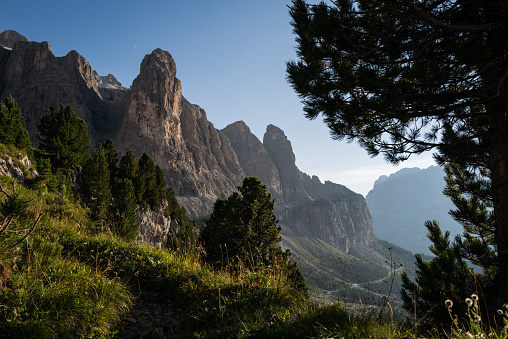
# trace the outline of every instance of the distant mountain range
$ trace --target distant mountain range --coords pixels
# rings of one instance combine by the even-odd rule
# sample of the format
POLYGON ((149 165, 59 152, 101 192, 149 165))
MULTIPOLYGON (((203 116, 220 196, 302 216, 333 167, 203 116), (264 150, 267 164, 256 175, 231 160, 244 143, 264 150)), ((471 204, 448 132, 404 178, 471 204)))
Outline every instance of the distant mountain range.
POLYGON ((415 253, 421 253, 430 254, 429 248, 430 242, 427 236, 427 230, 424 225, 425 221, 430 220, 438 221, 443 231, 450 230, 452 240, 456 234, 462 233, 462 228, 447 212, 455 207, 450 200, 442 194, 445 184, 444 178, 445 174, 442 167, 432 166, 426 169, 412 168, 405 168, 389 176, 382 176, 375 182, 374 187, 366 196, 366 201, 373 220, 373 230, 376 237, 390 242, 415 253))

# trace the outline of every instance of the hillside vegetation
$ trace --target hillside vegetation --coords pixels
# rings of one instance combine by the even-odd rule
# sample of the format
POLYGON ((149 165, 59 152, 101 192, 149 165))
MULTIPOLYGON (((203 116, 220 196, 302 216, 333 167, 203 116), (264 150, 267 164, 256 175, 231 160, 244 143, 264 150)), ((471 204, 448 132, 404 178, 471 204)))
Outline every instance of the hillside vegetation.
MULTIPOLYGON (((96 233, 88 210, 79 206, 70 192, 51 192, 46 187, 34 189, 13 182, 12 178, 1 175, 2 191, 0 205, 2 209, 2 226, 9 232, 2 232, 0 257, 2 289, 0 296, 0 322, 2 329, 1 338, 115 337, 122 319, 135 302, 129 289, 135 286, 153 290, 172 299, 182 316, 182 336, 211 337, 245 337, 250 335, 271 336, 318 336, 339 325, 339 331, 351 337, 390 332, 390 328, 377 325, 359 326, 360 320, 352 319, 339 305, 321 306, 311 302, 288 285, 284 278, 276 268, 253 272, 244 268, 235 270, 226 268, 219 271, 201 263, 198 255, 185 255, 169 250, 152 248, 137 242, 119 238, 110 233, 96 233), (38 215, 42 215, 32 233, 20 243, 13 247, 28 232, 27 225, 33 225, 38 215), (13 214, 9 214, 7 208, 13 208, 13 214)), ((32 185, 36 178, 24 180, 27 185, 32 185)), ((18 154, 11 154, 11 158, 18 158, 18 154)), ((8 152, 3 148, 3 157, 8 152)))

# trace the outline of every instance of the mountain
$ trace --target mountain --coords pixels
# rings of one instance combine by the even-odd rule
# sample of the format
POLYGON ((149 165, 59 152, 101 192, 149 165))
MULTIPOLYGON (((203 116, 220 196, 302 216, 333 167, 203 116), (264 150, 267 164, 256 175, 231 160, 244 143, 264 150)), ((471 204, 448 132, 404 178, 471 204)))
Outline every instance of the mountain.
POLYGON ((63 57, 54 57, 48 42, 31 42, 19 37, 13 43, 12 34, 4 32, 0 36, 0 45, 9 44, 13 49, 0 48, 0 94, 2 99, 11 93, 23 112, 32 143, 37 144, 37 125, 47 109, 63 104, 72 106, 78 115, 87 123, 91 138, 94 144, 112 138, 120 155, 131 149, 139 158, 145 151, 159 164, 165 175, 168 183, 175 191, 181 204, 185 207, 191 218, 200 219, 209 214, 217 197, 225 197, 230 194, 245 176, 227 137, 215 128, 207 119, 205 111, 198 106, 190 103, 182 96, 181 83, 176 77, 176 64, 168 52, 157 49, 143 59, 138 77, 134 80, 130 89, 126 89, 112 76, 101 78, 78 52, 72 51, 63 57))
POLYGON ((185 99, 182 94, 182 84, 176 76, 176 64, 169 52, 157 49, 145 56, 141 62, 139 74, 128 89, 112 75, 100 76, 78 52, 72 51, 62 57, 57 57, 52 53, 48 42, 33 42, 12 31, 0 33, 0 89, 0 100, 12 93, 24 115, 32 143, 37 146, 37 125, 47 109, 61 105, 71 105, 77 114, 87 123, 91 138, 95 144, 112 138, 121 157, 129 149, 139 157, 146 151, 162 169, 168 185, 172 187, 181 206, 185 207, 189 218, 202 222, 211 212, 217 198, 225 198, 235 191, 245 176, 257 176, 267 187, 275 201, 275 213, 281 224, 282 246, 291 249, 294 257, 321 288, 335 288, 337 280, 353 286, 352 280, 364 283, 386 279, 389 269, 387 253, 380 250, 383 245, 374 237, 372 220, 364 198, 343 186, 329 182, 322 183, 318 177, 305 174, 297 168, 291 144, 282 130, 272 125, 268 126, 262 142, 251 132, 244 122, 236 122, 219 131, 209 120, 203 109, 185 99))
POLYGON ((335 184, 327 181, 323 185, 317 176, 311 177, 298 169, 295 163, 295 156, 290 142, 280 128, 269 124, 267 128, 262 143, 250 131, 247 125, 240 121, 226 127, 223 131, 229 139, 233 148, 236 152, 240 163, 247 175, 257 177, 266 185, 269 192, 275 200, 276 204, 275 212, 279 219, 282 229, 283 244, 289 244, 290 239, 294 237, 303 237, 323 242, 347 253, 353 247, 370 245, 373 239, 372 222, 364 198, 342 185, 335 184))
POLYGON ((375 183, 373 189, 366 195, 366 201, 373 220, 373 228, 375 236, 416 253, 432 254, 428 248, 431 243, 427 236, 427 230, 424 225, 426 220, 437 220, 443 230, 450 230, 452 239, 457 234, 462 233, 462 228, 447 212, 455 207, 450 200, 442 194, 445 184, 444 178, 445 174, 441 167, 432 166, 426 169, 412 168, 405 168, 389 176, 381 176, 375 183))

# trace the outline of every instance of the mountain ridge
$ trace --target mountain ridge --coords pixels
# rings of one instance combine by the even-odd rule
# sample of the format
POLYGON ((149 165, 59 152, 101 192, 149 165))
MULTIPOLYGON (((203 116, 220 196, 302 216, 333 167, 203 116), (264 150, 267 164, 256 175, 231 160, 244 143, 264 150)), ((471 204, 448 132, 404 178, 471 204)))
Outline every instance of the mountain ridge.
POLYGON ((297 260, 305 260, 305 249, 292 246, 304 238, 313 243, 312 247, 323 253, 333 247, 342 253, 355 252, 372 245, 375 240, 371 216, 364 198, 344 186, 326 181, 322 183, 317 176, 311 176, 300 171, 296 165, 291 143, 281 129, 273 125, 268 126, 262 142, 253 134, 244 122, 236 122, 219 131, 208 119, 204 109, 188 101, 182 94, 182 84, 178 78, 176 64, 169 52, 157 48, 143 58, 138 75, 130 88, 123 88, 111 74, 102 78, 78 52, 72 51, 63 57, 54 57, 47 42, 39 43, 19 40, 12 49, 0 48, 0 94, 2 98, 12 93, 25 117, 32 142, 36 143, 37 124, 48 108, 62 104, 72 106, 76 113, 87 122, 93 144, 112 139, 120 156, 129 149, 139 158, 145 151, 160 166, 180 205, 185 208, 189 217, 201 223, 211 212, 217 198, 225 198, 235 191, 245 176, 258 176, 267 187, 275 202, 275 213, 281 224, 282 246, 292 250, 297 260))

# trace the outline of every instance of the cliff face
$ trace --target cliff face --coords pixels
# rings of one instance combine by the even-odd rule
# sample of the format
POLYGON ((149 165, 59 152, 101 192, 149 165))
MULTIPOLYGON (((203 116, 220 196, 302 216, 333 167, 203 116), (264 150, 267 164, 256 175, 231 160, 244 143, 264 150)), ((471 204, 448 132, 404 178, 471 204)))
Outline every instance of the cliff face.
POLYGON ((139 74, 128 90, 111 75, 99 76, 82 56, 73 50, 63 57, 54 57, 47 42, 31 42, 19 35, 3 32, 0 38, 0 62, 0 94, 2 99, 11 93, 17 101, 25 117, 32 142, 37 143, 37 125, 44 113, 52 106, 56 108, 61 104, 72 106, 78 115, 86 121, 93 143, 101 142, 109 138, 113 140, 120 155, 131 149, 138 157, 147 152, 164 172, 167 182, 175 191, 178 201, 187 211, 190 218, 201 219, 209 214, 217 197, 224 198, 231 194, 246 176, 256 176, 267 186, 275 201, 275 212, 283 227, 283 236, 305 236, 318 239, 345 251, 356 245, 368 245, 372 240, 372 223, 363 197, 342 186, 327 182, 323 185, 317 177, 311 177, 301 172, 296 166, 291 143, 280 129, 272 125, 268 127, 262 143, 243 122, 237 122, 220 131, 209 122, 203 109, 187 101, 182 95, 182 85, 176 76, 176 63, 168 52, 157 49, 143 59, 139 74))
MULTIPOLYGON (((92 141, 96 143, 112 138, 120 154, 130 149, 139 157, 146 152, 160 165, 168 182, 174 189, 180 202, 187 210, 190 217, 199 219, 210 212, 217 197, 227 197, 241 181, 245 175, 227 138, 208 121, 205 112, 199 106, 190 104, 182 95, 180 82, 176 77, 176 64, 168 52, 157 49, 143 59, 139 75, 134 81, 130 89, 126 89, 112 76, 100 77, 83 57, 73 50, 61 58, 53 56, 48 43, 29 42, 18 37, 12 49, 0 47, 0 94, 2 99, 11 93, 23 112, 32 143, 37 144, 37 125, 45 112, 51 107, 58 108, 60 104, 71 105, 79 116, 87 122, 92 141)), ((3 33, 0 37, 0 45, 12 44, 12 39, 6 39, 3 33)))
POLYGON ((462 228, 447 212, 455 207, 450 199, 441 194, 445 186, 444 173, 441 167, 432 166, 426 169, 412 168, 405 168, 389 176, 382 176, 375 182, 374 187, 365 197, 374 222, 374 232, 377 237, 395 244, 416 253, 432 254, 428 247, 432 244, 427 237, 427 230, 424 224, 427 220, 435 220, 439 222, 442 230, 450 230, 452 240, 455 235, 462 233, 462 228))
POLYGON ((223 131, 231 141, 231 144, 237 153, 240 163, 248 175, 257 177, 265 184, 275 200, 275 212, 282 226, 282 237, 296 237, 301 236, 322 241, 334 247, 347 252, 353 247, 364 245, 368 246, 373 240, 372 223, 364 198, 343 186, 329 182, 322 183, 316 176, 311 177, 297 169, 291 144, 282 130, 272 125, 268 126, 262 143, 254 136, 243 122, 237 122, 226 127, 223 131))

